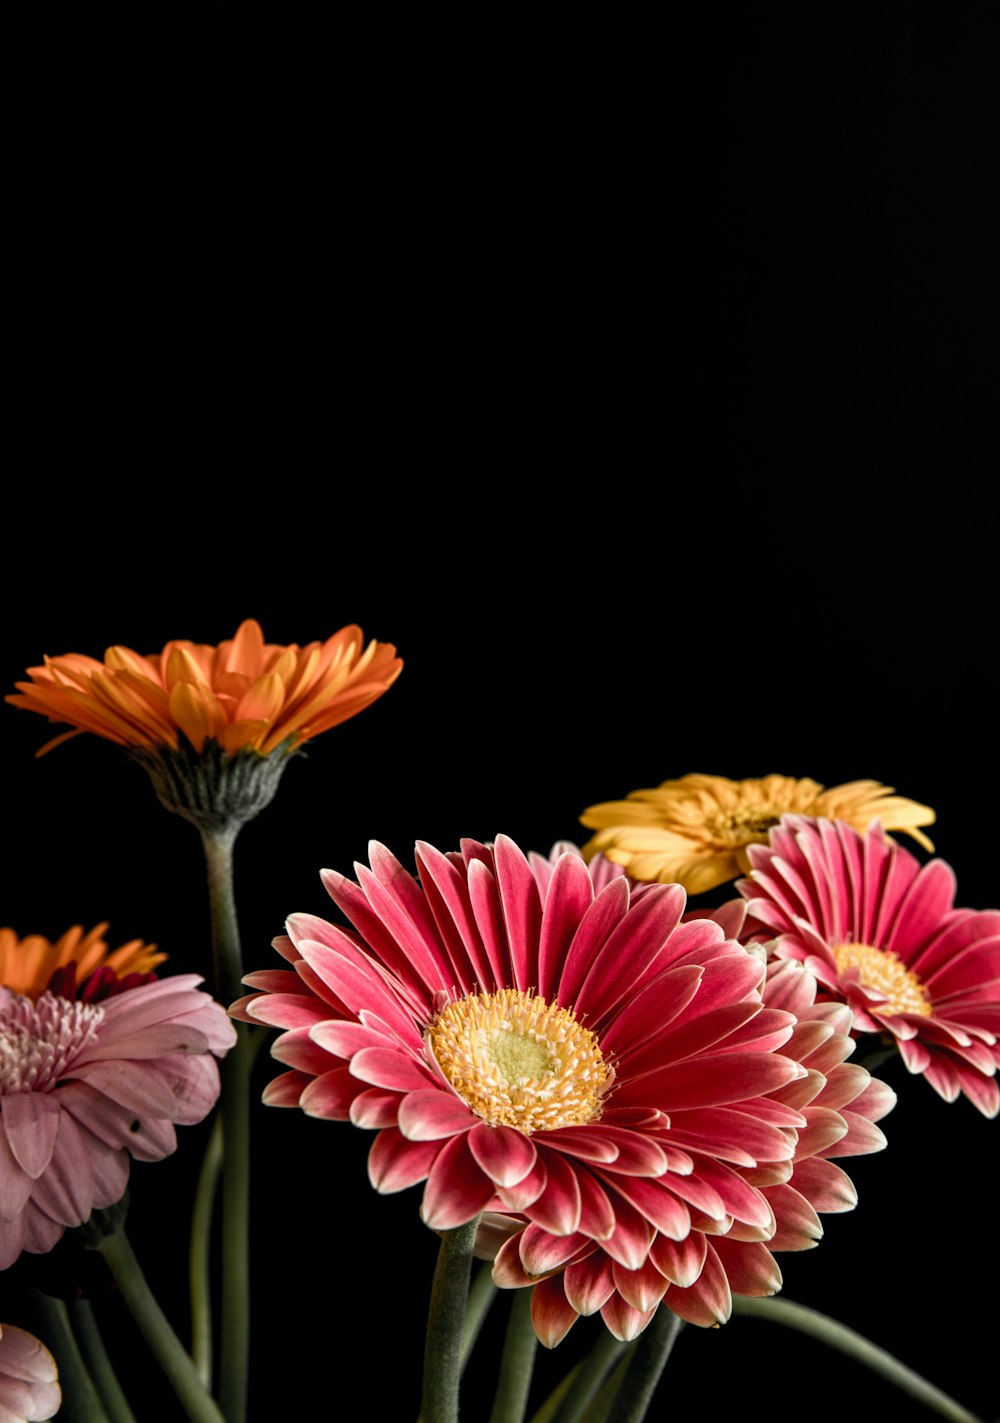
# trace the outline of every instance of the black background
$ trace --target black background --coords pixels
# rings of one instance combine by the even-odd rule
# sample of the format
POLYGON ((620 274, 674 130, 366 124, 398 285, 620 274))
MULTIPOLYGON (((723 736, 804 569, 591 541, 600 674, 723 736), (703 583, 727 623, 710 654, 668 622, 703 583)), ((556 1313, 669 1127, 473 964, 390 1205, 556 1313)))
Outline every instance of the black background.
MULTIPOLYGON (((998 46, 987 5, 931 13, 881 5, 847 22, 838 10, 712 9, 685 23, 394 19, 307 31, 206 37, 203 57, 152 58, 65 93, 45 70, 19 154, 11 508, 5 543, 4 664, 9 685, 44 653, 100 652, 113 641, 151 652, 173 636, 217 643, 251 615, 277 643, 321 639, 349 620, 398 646, 407 666, 387 697, 291 763, 274 805, 241 834, 236 875, 248 969, 277 963, 268 943, 291 911, 327 912, 319 868, 348 869, 376 836, 406 860, 416 837, 444 847, 508 832, 526 849, 575 836, 583 806, 689 771, 879 779, 938 809, 937 848, 958 870, 960 904, 996 905, 996 454, 989 341, 995 330, 996 170, 991 108, 998 46)), ((417 1219, 417 1191, 382 1200, 367 1185, 362 1132, 260 1107, 255 1125, 253 1418, 339 1415, 345 1382, 372 1390, 379 1417, 416 1416, 421 1335, 435 1242, 417 1219)), ((851 1167, 862 1199, 813 1253, 782 1258, 788 1297, 835 1312, 987 1416, 998 1410, 990 1364, 996 1241, 988 1166, 997 1126, 890 1068, 902 1100, 886 1124, 889 1152, 851 1167)), ((142 774, 108 744, 82 737, 36 763, 44 722, 3 710, 8 842, 2 920, 26 935, 111 919, 111 940, 156 939, 178 970, 209 968, 197 835, 161 810, 142 774)), ((684 1331, 667 1387, 716 1410, 835 1399, 862 1420, 895 1405, 885 1386, 774 1327, 736 1321, 724 1331, 684 1331)), ((177 1267, 204 1129, 190 1129, 171 1161, 134 1169, 131 1232, 182 1324, 177 1267)), ((471 1372, 463 1418, 485 1417, 494 1383, 496 1339, 471 1372)), ((554 1382, 589 1338, 584 1322, 538 1370, 554 1382)))

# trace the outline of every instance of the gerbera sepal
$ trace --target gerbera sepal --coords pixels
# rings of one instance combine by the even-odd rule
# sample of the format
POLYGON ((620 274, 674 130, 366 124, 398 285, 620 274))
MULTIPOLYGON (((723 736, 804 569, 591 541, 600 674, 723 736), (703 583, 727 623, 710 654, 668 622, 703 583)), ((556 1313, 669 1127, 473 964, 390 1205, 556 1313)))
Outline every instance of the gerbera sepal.
POLYGON ((183 739, 176 749, 165 745, 156 749, 129 748, 129 753, 147 772, 160 802, 165 808, 186 818, 203 831, 215 832, 238 827, 253 818, 273 800, 281 777, 290 757, 302 753, 289 737, 268 754, 243 747, 230 755, 216 740, 206 739, 200 752, 183 739))
POLYGON ((127 1217, 130 1201, 129 1192, 126 1191, 121 1200, 107 1207, 94 1210, 88 1219, 76 1228, 75 1234, 86 1249, 97 1250, 103 1240, 120 1232, 127 1217))

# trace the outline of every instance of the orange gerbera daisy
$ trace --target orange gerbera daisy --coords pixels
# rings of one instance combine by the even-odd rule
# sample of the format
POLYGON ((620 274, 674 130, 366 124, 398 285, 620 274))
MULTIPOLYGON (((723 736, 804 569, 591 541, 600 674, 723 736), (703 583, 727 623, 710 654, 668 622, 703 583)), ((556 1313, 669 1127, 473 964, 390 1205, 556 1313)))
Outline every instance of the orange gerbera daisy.
POLYGON ((403 667, 392 644, 371 641, 365 648, 360 627, 345 626, 324 642, 285 646, 265 643, 260 625, 250 618, 241 624, 234 637, 215 646, 172 640, 157 654, 143 656, 122 645, 108 648, 103 662, 77 652, 46 658, 42 666, 27 669, 31 678, 5 699, 75 728, 49 741, 38 754, 85 730, 135 750, 181 749, 181 735, 199 753, 210 740, 230 755, 247 749, 265 756, 283 744, 288 750, 357 714, 386 691, 403 667))
POLYGON ((100 997, 113 995, 118 985, 129 987, 154 976, 153 972, 168 956, 152 945, 135 938, 112 952, 104 938, 109 923, 104 922, 85 933, 81 925, 73 926, 53 942, 38 934, 31 934, 22 939, 9 927, 0 928, 0 985, 35 1001, 49 989, 69 998, 89 996, 89 991, 100 990, 100 997))
POLYGON ((653 788, 631 792, 626 800, 592 805, 581 815, 582 824, 599 832, 583 848, 587 860, 600 851, 614 863, 622 864, 634 880, 681 883, 691 894, 706 891, 749 870, 747 846, 767 843, 769 830, 787 813, 843 821, 863 834, 877 818, 885 829, 904 831, 929 851, 934 846, 918 827, 932 824, 936 816, 931 808, 894 794, 893 788, 871 780, 855 781, 827 789, 815 781, 775 775, 736 781, 721 776, 690 774, 653 788))

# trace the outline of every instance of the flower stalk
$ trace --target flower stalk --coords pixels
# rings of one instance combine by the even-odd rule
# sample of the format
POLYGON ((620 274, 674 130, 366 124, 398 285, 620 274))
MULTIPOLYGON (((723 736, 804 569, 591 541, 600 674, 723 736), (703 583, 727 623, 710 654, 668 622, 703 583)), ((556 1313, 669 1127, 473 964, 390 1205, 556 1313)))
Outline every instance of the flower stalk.
POLYGON ((864 1336, 818 1311, 785 1299, 733 1296, 733 1314, 768 1320, 796 1330, 818 1340, 875 1372, 928 1409, 953 1423, 979 1423, 975 1415, 951 1397, 864 1336))
POLYGON ((422 1411, 422 1423, 457 1423, 463 1334, 478 1216, 473 1220, 443 1234, 433 1281, 425 1344, 422 1411))
POLYGON ((67 1308, 74 1335, 85 1363, 110 1423, 136 1423, 136 1418, 129 1405, 106 1349, 90 1301, 82 1298, 69 1302, 67 1308))
POLYGON ((669 1309, 661 1306, 656 1312, 650 1323, 639 1338, 636 1348, 616 1395, 609 1416, 610 1423, 641 1423, 645 1416, 671 1352, 681 1326, 681 1319, 669 1309))
POLYGON ((489 1423, 523 1423, 530 1388, 537 1345, 537 1339, 531 1319, 531 1290, 523 1289, 515 1292, 511 1306, 494 1405, 489 1423))
POLYGON ((65 1303, 49 1296, 37 1288, 30 1291, 31 1311, 38 1321, 38 1332, 56 1359, 63 1399, 58 1415, 61 1423, 112 1423, 102 1405, 71 1328, 65 1303))
MULTIPOLYGON (((220 1065, 223 1168, 222 1235, 222 1304, 220 1403, 228 1423, 242 1423, 246 1412, 249 1359, 249 1141, 250 1073, 254 1057, 250 1028, 239 1023, 237 1044, 220 1065)), ((233 884, 233 849, 239 825, 233 821, 220 828, 203 827, 201 833, 207 868, 217 998, 228 1004, 240 994, 243 969, 233 884)), ((204 1372, 203 1352, 198 1363, 204 1372)))
POLYGON ((211 1390, 213 1338, 210 1256, 212 1218, 218 1182, 222 1167, 223 1145, 221 1116, 217 1115, 206 1148, 198 1180, 193 1211, 189 1259, 189 1287, 191 1310, 192 1357, 200 1379, 207 1390, 211 1390))
POLYGON ((203 1387, 190 1357, 184 1349, 151 1291, 125 1233, 118 1231, 106 1235, 92 1246, 103 1256, 120 1289, 125 1302, 147 1344, 169 1381, 192 1423, 229 1423, 203 1387))

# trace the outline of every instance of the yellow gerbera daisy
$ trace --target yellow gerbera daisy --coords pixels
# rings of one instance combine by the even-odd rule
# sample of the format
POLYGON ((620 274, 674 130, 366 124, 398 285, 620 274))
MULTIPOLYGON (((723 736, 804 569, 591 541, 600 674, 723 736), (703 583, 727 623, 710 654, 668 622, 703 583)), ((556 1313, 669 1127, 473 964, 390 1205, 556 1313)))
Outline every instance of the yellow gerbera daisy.
POLYGON ((580 818, 584 825, 599 832, 583 847, 587 860, 600 851, 638 881, 680 882, 690 893, 704 892, 749 870, 746 846, 768 842, 768 832, 785 813, 841 820, 862 833, 878 818, 885 829, 906 832, 930 852, 934 845, 918 827, 934 823, 934 810, 895 794, 894 789, 872 780, 855 781, 827 789, 815 781, 775 775, 736 781, 721 776, 690 774, 652 788, 634 791, 624 800, 590 806, 580 818))

